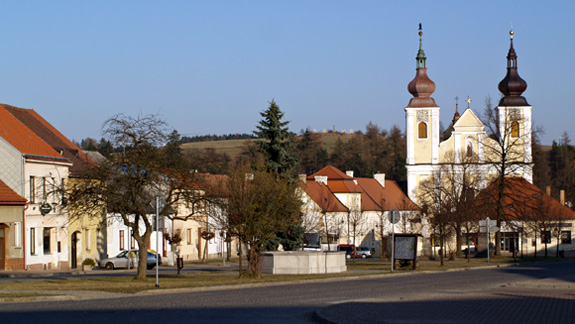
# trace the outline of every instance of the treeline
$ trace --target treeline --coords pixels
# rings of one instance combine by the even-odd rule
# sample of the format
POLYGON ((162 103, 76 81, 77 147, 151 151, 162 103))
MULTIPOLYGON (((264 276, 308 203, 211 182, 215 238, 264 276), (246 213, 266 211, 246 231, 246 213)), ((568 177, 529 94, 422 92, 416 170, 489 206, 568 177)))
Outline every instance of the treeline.
POLYGON ((559 198, 559 190, 565 190, 565 200, 568 207, 574 209, 575 199, 575 148, 572 144, 568 134, 564 132, 559 142, 553 140, 551 150, 544 150, 542 146, 535 144, 533 148, 534 176, 534 184, 545 191, 548 186, 551 187, 551 193, 554 198, 559 198))
POLYGON ((184 143, 200 142, 211 141, 232 140, 237 139, 254 139, 258 137, 253 134, 241 133, 234 133, 236 134, 218 135, 214 135, 216 134, 211 135, 189 136, 185 136, 181 137, 181 142, 184 143))
MULTIPOLYGON (((353 170, 356 177, 372 177, 374 173, 386 172, 386 178, 395 180, 401 183, 406 180, 406 171, 405 167, 406 149, 405 139, 399 127, 394 126, 389 130, 382 129, 371 121, 366 127, 365 132, 358 131, 346 141, 342 141, 342 136, 337 138, 334 149, 330 152, 325 148, 321 133, 315 133, 308 129, 300 132, 299 136, 292 138, 293 144, 293 152, 298 159, 293 171, 294 175, 301 174, 311 175, 327 165, 332 165, 344 171, 353 170)), ((229 154, 217 152, 214 148, 196 149, 186 149, 186 153, 191 155, 194 166, 199 172, 222 174, 227 174, 230 168, 239 160, 255 161, 262 156, 255 143, 246 143, 238 157, 232 158, 229 154)), ((96 150, 107 157, 121 149, 112 147, 111 143, 103 138, 99 141, 91 138, 87 138, 76 144, 83 149, 96 150)), ((258 138, 254 135, 246 134, 231 134, 222 136, 212 135, 191 137, 171 138, 172 143, 186 143, 186 139, 192 139, 196 141, 220 139, 218 140, 233 139, 258 138)), ((179 136, 177 132, 172 136, 179 136)))

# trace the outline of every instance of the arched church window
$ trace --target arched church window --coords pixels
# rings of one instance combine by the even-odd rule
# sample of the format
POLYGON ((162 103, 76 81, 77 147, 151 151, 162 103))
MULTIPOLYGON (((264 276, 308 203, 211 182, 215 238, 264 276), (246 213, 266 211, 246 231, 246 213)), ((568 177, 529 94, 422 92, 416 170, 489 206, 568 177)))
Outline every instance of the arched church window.
POLYGON ((513 121, 511 124, 511 137, 515 137, 515 138, 519 137, 520 134, 519 129, 519 123, 517 121, 513 121))
POLYGON ((418 137, 419 139, 423 139, 427 138, 427 127, 426 123, 422 122, 421 121, 418 125, 418 137))
POLYGON ((466 155, 467 157, 471 157, 473 156, 473 152, 472 145, 470 144, 468 144, 466 150, 466 155))

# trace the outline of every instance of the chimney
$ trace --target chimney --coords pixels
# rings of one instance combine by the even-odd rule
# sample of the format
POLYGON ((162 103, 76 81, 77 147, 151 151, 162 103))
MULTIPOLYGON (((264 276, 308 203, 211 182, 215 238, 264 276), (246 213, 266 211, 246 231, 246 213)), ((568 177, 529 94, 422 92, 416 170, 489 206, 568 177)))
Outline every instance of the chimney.
POLYGON ((346 175, 347 175, 353 178, 354 176, 354 171, 346 171, 346 175))
POLYGON ((563 205, 565 205, 565 190, 560 190, 560 203, 563 205))
POLYGON ((551 196, 551 187, 550 186, 546 186, 546 194, 550 196, 551 196))
POLYGON ((382 187, 385 188, 385 173, 377 173, 375 174, 374 175, 374 179, 379 182, 382 187))
POLYGON ((299 174, 298 177, 300 182, 303 182, 305 185, 306 181, 306 174, 299 174))
POLYGON ((327 185, 327 183, 328 177, 326 176, 316 175, 315 177, 315 181, 319 183, 323 183, 323 184, 327 185))

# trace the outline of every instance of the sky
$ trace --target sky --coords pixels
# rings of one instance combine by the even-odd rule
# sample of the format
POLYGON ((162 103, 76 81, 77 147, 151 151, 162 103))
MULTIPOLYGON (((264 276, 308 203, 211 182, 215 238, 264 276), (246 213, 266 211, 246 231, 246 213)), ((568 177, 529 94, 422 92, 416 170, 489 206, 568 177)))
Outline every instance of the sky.
POLYGON ((435 1, 297 1, 71 1, 1 1, 0 38, 5 46, 0 54, 0 102, 35 110, 70 139, 102 138, 102 126, 107 119, 119 113, 132 116, 156 114, 184 136, 253 132, 270 100, 275 100, 283 112, 291 130, 297 133, 305 129, 363 130, 370 121, 387 130, 395 124, 405 131, 405 109, 411 97, 406 86, 414 77, 419 43, 418 24, 423 24, 423 45, 427 58, 428 75, 436 84, 435 101, 441 107, 441 123, 447 127, 452 119, 457 96, 461 113, 467 107, 466 98, 470 98, 473 111, 482 115, 487 96, 496 104, 500 95, 497 85, 505 75, 511 22, 515 33, 514 46, 518 56, 518 72, 528 85, 524 95, 533 109, 534 126, 542 127, 541 142, 546 145, 558 140, 565 131, 573 138, 575 76, 575 30, 571 22, 575 1, 435 1))

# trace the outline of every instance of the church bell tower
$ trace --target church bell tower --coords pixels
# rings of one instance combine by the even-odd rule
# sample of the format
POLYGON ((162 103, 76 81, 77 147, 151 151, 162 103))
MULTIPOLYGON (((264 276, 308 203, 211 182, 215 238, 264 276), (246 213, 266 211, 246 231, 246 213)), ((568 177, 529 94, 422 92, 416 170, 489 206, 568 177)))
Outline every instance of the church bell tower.
POLYGON ((432 173, 432 164, 439 164, 439 142, 440 138, 439 113, 440 108, 431 96, 435 90, 435 83, 427 76, 426 59, 422 44, 422 27, 419 23, 419 49, 416 58, 416 74, 414 78, 408 85, 408 90, 413 96, 405 109, 406 117, 406 131, 407 153, 406 163, 408 182, 408 194, 413 200, 415 185, 421 180, 420 176, 432 173))

